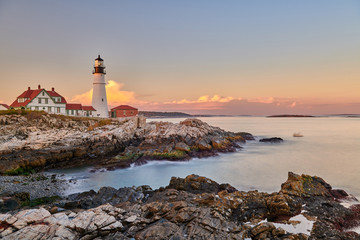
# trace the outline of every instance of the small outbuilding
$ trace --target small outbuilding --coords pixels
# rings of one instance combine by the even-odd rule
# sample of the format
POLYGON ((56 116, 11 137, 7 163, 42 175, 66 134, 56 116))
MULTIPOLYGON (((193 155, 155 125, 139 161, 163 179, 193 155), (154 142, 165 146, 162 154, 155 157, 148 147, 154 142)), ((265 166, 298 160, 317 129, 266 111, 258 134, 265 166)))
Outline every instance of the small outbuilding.
POLYGON ((4 104, 0 103, 0 110, 8 110, 9 108, 10 107, 6 104, 4 104))
POLYGON ((127 105, 121 105, 111 109, 111 117, 113 118, 126 117, 137 116, 138 114, 138 109, 127 105))

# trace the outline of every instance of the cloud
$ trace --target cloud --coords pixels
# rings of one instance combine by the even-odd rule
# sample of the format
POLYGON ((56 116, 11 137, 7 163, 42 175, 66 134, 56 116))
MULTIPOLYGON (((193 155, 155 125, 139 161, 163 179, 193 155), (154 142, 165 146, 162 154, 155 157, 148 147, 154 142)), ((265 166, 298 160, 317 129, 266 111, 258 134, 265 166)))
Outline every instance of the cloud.
MULTIPOLYGON (((140 111, 178 111, 193 114, 206 114, 245 115, 264 115, 287 114, 314 114, 312 115, 323 114, 352 113, 359 113, 360 103, 327 104, 323 104, 318 101, 309 101, 290 98, 262 97, 245 99, 245 98, 229 96, 222 96, 218 94, 212 95, 204 95, 194 99, 185 99, 163 102, 150 101, 148 102, 139 100, 134 92, 122 90, 125 85, 109 80, 106 86, 108 102, 110 108, 123 104, 127 104, 139 108, 140 111)), ((91 105, 92 93, 92 89, 84 93, 77 95, 71 98, 71 102, 77 102, 86 105, 91 105)))
MULTIPOLYGON (((144 104, 144 102, 138 101, 135 97, 135 93, 131 91, 125 91, 120 89, 122 89, 124 85, 120 83, 115 82, 117 81, 109 80, 107 85, 106 86, 107 97, 108 103, 109 106, 112 107, 123 104, 133 104, 140 103, 144 104)), ((71 102, 75 102, 80 103, 84 105, 91 105, 92 101, 92 97, 93 89, 90 89, 90 90, 84 93, 77 95, 76 95, 71 98, 71 102)))
POLYGON ((222 96, 216 94, 212 96, 207 95, 201 96, 193 100, 185 99, 175 101, 159 103, 147 103, 142 106, 142 110, 149 111, 180 111, 195 114, 217 114, 240 115, 259 115, 282 114, 294 114, 297 112, 301 112, 307 107, 297 99, 289 98, 261 97, 257 98, 245 99, 240 97, 222 96))
MULTIPOLYGON (((235 99, 237 99, 232 97, 223 97, 219 95, 215 94, 212 98, 208 95, 201 96, 196 100, 191 100, 183 99, 179 101, 176 101, 166 102, 163 104, 181 104, 200 103, 224 103, 229 102, 235 99)), ((241 98, 237 98, 238 99, 241 100, 241 98)))

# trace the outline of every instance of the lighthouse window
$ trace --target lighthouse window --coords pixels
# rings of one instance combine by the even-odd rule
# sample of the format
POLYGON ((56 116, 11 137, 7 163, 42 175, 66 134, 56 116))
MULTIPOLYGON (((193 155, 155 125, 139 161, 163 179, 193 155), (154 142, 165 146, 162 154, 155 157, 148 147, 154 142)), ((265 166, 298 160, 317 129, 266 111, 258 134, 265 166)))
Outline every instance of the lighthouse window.
POLYGON ((102 99, 102 103, 104 101, 103 97, 102 99))

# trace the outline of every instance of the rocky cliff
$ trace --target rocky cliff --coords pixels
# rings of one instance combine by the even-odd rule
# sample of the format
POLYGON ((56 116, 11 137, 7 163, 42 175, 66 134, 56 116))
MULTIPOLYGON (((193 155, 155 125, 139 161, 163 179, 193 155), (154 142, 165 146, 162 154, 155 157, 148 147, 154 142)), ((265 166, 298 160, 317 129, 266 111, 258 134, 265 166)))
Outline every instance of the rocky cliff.
POLYGON ((147 161, 156 159, 181 160, 188 159, 195 156, 201 157, 214 155, 218 152, 226 152, 233 151, 248 139, 253 139, 250 133, 235 133, 227 132, 219 128, 211 126, 197 119, 188 119, 178 124, 166 122, 150 122, 140 129, 136 118, 122 121, 108 119, 104 120, 84 118, 76 118, 35 113, 31 112, 26 115, 0 115, 0 173, 15 174, 37 169, 67 167, 88 164, 109 168, 128 167, 132 164, 142 164, 147 161))
POLYGON ((311 239, 360 239, 360 235, 350 230, 360 224, 360 206, 358 201, 341 190, 335 190, 321 178, 289 173, 288 180, 282 185, 280 192, 266 193, 256 191, 242 192, 227 184, 219 184, 205 177, 190 175, 183 179, 173 177, 167 187, 154 190, 147 186, 115 189, 108 187, 101 188, 98 192, 92 191, 71 195, 50 205, 42 205, 35 209, 29 209, 0 214, 0 237, 7 239, 180 239, 311 239))

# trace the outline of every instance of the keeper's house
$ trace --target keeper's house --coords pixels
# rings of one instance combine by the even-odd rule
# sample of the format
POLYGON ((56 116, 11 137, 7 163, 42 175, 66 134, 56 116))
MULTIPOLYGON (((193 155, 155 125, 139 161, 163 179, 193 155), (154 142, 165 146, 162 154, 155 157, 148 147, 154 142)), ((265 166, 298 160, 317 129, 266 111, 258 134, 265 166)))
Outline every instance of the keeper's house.
POLYGON ((68 104, 65 98, 56 92, 54 88, 49 91, 42 88, 39 84, 37 89, 33 90, 29 88, 20 95, 17 98, 10 106, 10 109, 25 109, 32 110, 43 111, 47 112, 51 114, 57 114, 75 116, 95 116, 96 110, 91 106, 83 106, 80 104, 68 104))
POLYGON ((111 117, 113 118, 126 117, 137 116, 138 114, 138 109, 127 105, 121 105, 117 107, 111 109, 111 117))

